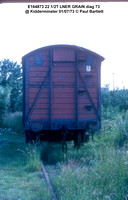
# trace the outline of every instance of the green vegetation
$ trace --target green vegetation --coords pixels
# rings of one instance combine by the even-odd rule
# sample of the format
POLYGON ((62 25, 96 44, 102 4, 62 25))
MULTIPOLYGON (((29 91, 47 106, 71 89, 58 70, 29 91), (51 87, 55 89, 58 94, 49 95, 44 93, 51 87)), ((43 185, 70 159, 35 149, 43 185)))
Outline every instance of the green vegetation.
MULTIPOLYGON (((128 192, 128 155, 127 148, 128 146, 125 140, 125 145, 120 148, 120 134, 119 129, 115 129, 114 126, 112 131, 118 131, 118 133, 114 132, 108 133, 102 132, 98 134, 100 135, 95 136, 95 142, 90 142, 83 146, 79 151, 69 149, 68 154, 68 162, 64 165, 63 163, 58 166, 60 170, 58 176, 53 178, 51 177, 58 194, 59 199, 84 200, 97 200, 95 199, 104 200, 108 199, 113 200, 122 200, 127 198, 128 192)), ((106 127, 103 128, 106 129, 106 127)))
POLYGON ((3 118, 1 126, 2 128, 6 128, 10 129, 9 128, 15 132, 19 133, 23 133, 24 131, 24 129, 22 121, 23 121, 22 118, 22 113, 20 112, 16 112, 14 113, 9 113, 4 115, 3 118))
MULTIPOLYGON (((12 112, 21 111, 22 109, 22 70, 21 66, 17 64, 17 62, 10 61, 9 59, 4 59, 6 60, 0 61, 0 97, 2 93, 3 95, 4 93, 4 104, 6 101, 6 109, 4 109, 4 106, 0 107, 0 111, 3 110, 5 110, 5 112, 12 112)), ((2 98, 1 96, 0 101, 3 101, 3 97, 2 98)), ((1 116, 1 111, 0 114, 1 116)))
POLYGON ((24 135, 19 133, 18 134, 10 129, 1 129, 0 144, 0 200, 36 200, 34 199, 39 200, 43 198, 45 200, 51 199, 51 194, 43 177, 41 170, 40 155, 40 151, 43 151, 42 150, 41 146, 40 148, 33 144, 34 145, 26 145, 24 141, 24 135))

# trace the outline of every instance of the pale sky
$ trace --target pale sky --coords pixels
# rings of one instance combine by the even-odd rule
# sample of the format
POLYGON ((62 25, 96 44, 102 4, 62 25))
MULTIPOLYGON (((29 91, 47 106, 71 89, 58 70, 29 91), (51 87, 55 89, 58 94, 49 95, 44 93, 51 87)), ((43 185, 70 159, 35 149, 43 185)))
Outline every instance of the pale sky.
MULTIPOLYGON (((50 45, 59 44, 67 44, 80 46, 86 48, 99 54, 105 58, 105 61, 102 62, 101 79, 102 87, 106 84, 110 84, 110 88, 113 89, 113 76, 114 78, 114 87, 124 88, 122 87, 128 88, 128 2, 106 2, 99 3, 91 2, 81 3, 38 3, 38 5, 63 5, 61 4, 74 5, 100 5, 100 10, 104 10, 104 13, 75 13, 67 14, 57 13, 59 14, 51 13, 53 14, 45 13, 34 13, 26 14, 25 12, 28 8, 28 4, 24 3, 10 4, 0 4, 0 60, 6 59, 8 58, 13 61, 17 61, 20 65, 22 56, 23 56, 31 51, 41 47, 50 45)), ((28 3, 32 5, 35 3, 28 3)))

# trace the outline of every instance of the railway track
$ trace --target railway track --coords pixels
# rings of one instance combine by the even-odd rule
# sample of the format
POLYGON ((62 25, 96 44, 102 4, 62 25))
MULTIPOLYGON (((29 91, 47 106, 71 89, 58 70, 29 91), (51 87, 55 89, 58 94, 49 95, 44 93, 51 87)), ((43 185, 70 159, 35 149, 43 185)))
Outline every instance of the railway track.
POLYGON ((58 200, 57 196, 56 195, 53 187, 47 172, 43 163, 42 161, 41 163, 41 167, 46 181, 52 194, 53 198, 52 200, 58 200))

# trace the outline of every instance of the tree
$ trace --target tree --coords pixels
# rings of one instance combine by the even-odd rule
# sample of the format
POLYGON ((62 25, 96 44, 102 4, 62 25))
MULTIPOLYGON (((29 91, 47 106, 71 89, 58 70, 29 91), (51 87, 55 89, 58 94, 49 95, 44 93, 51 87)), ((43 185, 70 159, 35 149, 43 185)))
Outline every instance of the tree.
POLYGON ((10 112, 14 112, 18 110, 15 109, 21 110, 22 94, 22 70, 21 66, 17 64, 17 62, 10 61, 9 59, 6 59, 0 62, 0 86, 9 90, 10 94, 10 101, 9 110, 10 112), (19 103, 19 108, 18 105, 18 101, 19 103), (19 96, 21 97, 19 100, 19 96), (16 105, 18 106, 15 106, 16 105))
POLYGON ((0 125, 1 125, 4 115, 8 108, 8 102, 9 104, 8 99, 9 99, 8 96, 8 91, 2 87, 0 85, 0 125))
POLYGON ((107 85, 105 88, 102 88, 101 93, 102 106, 105 108, 111 108, 111 107, 115 109, 115 110, 122 111, 127 111, 128 109, 128 89, 120 89, 120 90, 118 89, 111 91, 107 85))

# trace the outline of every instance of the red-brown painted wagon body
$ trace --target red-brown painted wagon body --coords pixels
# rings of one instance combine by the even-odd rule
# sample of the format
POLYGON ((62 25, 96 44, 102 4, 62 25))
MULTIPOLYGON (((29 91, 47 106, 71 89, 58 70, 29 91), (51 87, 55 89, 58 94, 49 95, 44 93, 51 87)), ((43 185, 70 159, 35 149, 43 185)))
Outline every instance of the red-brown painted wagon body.
POLYGON ((80 137, 80 140, 84 140, 84 132, 87 132, 89 130, 93 131, 99 129, 101 125, 101 99, 100 95, 101 85, 101 62, 105 59, 97 54, 91 51, 84 48, 72 45, 52 45, 35 50, 29 53, 22 58, 23 70, 23 95, 24 93, 23 103, 24 107, 23 112, 23 117, 26 133, 26 137, 28 141, 30 138, 35 139, 36 135, 42 135, 46 139, 52 138, 58 139, 62 138, 61 132, 66 133, 66 139, 74 139, 77 143, 80 137))

